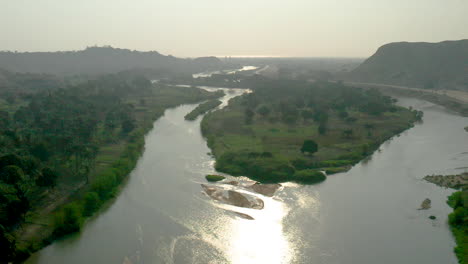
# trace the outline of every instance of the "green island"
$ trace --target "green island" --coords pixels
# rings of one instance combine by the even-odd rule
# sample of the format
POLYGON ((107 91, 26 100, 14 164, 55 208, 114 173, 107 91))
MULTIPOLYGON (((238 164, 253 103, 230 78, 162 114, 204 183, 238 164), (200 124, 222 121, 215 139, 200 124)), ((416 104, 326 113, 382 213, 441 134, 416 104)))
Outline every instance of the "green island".
MULTIPOLYGON (((184 117, 187 120, 194 120, 199 116, 204 114, 220 105, 222 103, 220 100, 214 99, 212 100, 210 100, 199 105, 184 117)), ((221 91, 216 92, 221 95, 223 95, 223 92, 221 91)))
POLYGON ((449 214, 449 224, 456 241, 457 245, 454 250, 460 263, 464 264, 468 263, 468 172, 456 175, 430 175, 423 178, 427 181, 442 187, 459 190, 448 197, 448 205, 453 208, 453 212, 449 214))
POLYGON ((85 221, 116 195, 130 172, 134 167, 144 148, 144 136, 152 127, 154 121, 162 115, 166 109, 183 104, 195 103, 220 97, 223 93, 213 93, 195 88, 171 87, 152 83, 143 77, 124 74, 107 75, 88 80, 74 80, 70 82, 46 75, 11 73, 4 70, 0 85, 0 103, 0 216, 0 259, 19 261, 26 259, 30 254, 68 234, 79 231, 85 221))
POLYGON ((376 90, 347 87, 339 83, 330 83, 326 82, 308 83, 304 81, 276 80, 259 83, 253 88, 253 92, 231 100, 226 108, 207 114, 202 121, 201 129, 216 160, 216 170, 236 176, 246 176, 259 182, 274 183, 291 181, 301 183, 317 183, 326 179, 322 171, 331 174, 346 171, 354 164, 371 154, 385 141, 409 128, 422 117, 422 112, 406 109, 395 105, 395 99, 383 95, 376 90))

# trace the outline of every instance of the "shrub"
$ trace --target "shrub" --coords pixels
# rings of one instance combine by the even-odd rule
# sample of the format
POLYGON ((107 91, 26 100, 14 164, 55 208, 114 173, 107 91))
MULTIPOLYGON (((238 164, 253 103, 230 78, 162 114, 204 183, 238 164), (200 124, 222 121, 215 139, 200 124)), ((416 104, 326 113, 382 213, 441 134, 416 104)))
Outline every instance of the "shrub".
POLYGON ((449 223, 452 225, 458 226, 461 225, 468 225, 468 211, 467 209, 462 207, 458 207, 450 214, 449 215, 449 223))
POLYGON ((82 221, 80 213, 80 207, 75 203, 70 203, 64 207, 64 208, 55 215, 54 224, 55 228, 54 233, 56 236, 60 236, 76 232, 80 230, 82 221))
POLYGON ((324 161, 320 162, 321 167, 340 167, 348 165, 353 164, 353 161, 349 160, 326 160, 328 161, 324 161))
POLYGON ((326 168, 325 171, 327 175, 335 174, 338 173, 347 171, 347 168, 345 167, 335 167, 333 168, 326 168))
POLYGON ((99 209, 100 203, 99 195, 95 192, 88 192, 84 197, 83 215, 88 217, 92 215, 93 213, 99 209))
POLYGON ((98 177, 92 185, 91 190, 97 193, 102 200, 106 200, 112 196, 111 194, 112 194, 114 188, 117 184, 116 177, 110 170, 106 170, 103 174, 99 175, 98 177))
POLYGON ((307 170, 304 170, 296 171, 293 176, 293 180, 296 182, 306 184, 313 184, 321 182, 325 180, 326 176, 322 173, 319 171, 305 169, 307 170))
POLYGON ((211 182, 215 182, 220 181, 224 179, 225 179, 225 177, 220 175, 206 175, 205 177, 207 181, 211 182))
POLYGON ((321 167, 320 163, 300 158, 298 159, 296 159, 291 162, 294 167, 298 170, 302 170, 306 169, 317 168, 321 167))

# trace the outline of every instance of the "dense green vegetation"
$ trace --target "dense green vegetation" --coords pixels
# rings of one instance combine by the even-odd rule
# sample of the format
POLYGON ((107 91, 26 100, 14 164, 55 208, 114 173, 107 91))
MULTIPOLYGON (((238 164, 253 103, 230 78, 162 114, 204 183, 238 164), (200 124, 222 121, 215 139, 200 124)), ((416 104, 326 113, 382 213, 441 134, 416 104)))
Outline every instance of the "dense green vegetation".
POLYGON ((458 191, 449 196, 447 203, 455 210, 449 215, 449 224, 451 228, 453 234, 456 240, 457 244, 455 251, 459 261, 459 263, 464 264, 468 263, 468 190, 464 189, 463 191, 458 191))
POLYGON ((153 85, 143 77, 124 75, 108 75, 74 85, 52 85, 43 87, 43 81, 39 81, 36 88, 34 81, 42 78, 35 78, 27 82, 28 86, 22 85, 21 75, 14 74, 15 80, 7 79, 4 83, 16 84, 18 89, 8 89, 8 85, 1 88, 2 95, 10 95, 16 99, 4 103, 0 116, 0 228, 1 262, 13 259, 20 259, 59 237, 79 230, 85 219, 93 214, 107 200, 115 196, 119 186, 136 164, 144 146, 144 135, 152 127, 153 121, 163 114, 165 109, 186 103, 193 103, 219 97, 220 93, 211 93, 195 88, 169 87, 161 85, 153 85))
POLYGON ((220 181, 224 179, 225 179, 225 177, 220 175, 206 175, 205 177, 207 181, 211 182, 215 182, 220 181))
POLYGON ((277 182, 294 181, 304 183, 315 183, 324 180, 323 174, 316 172, 324 171, 330 174, 347 170, 351 166, 370 154, 384 141, 412 126, 413 122, 421 118, 422 112, 408 110, 395 105, 395 100, 376 91, 346 87, 338 83, 318 83, 312 84, 300 81, 279 81, 265 82, 254 87, 254 92, 231 100, 229 106, 221 110, 207 114, 202 122, 202 132, 206 136, 208 144, 216 158, 216 169, 236 176, 243 175, 262 182, 277 182))
MULTIPOLYGON (((221 104, 222 102, 219 100, 214 99, 203 103, 199 105, 193 110, 184 117, 187 120, 195 120, 198 116, 202 115, 211 110, 215 108, 221 104)), ((222 91, 220 91, 218 92, 222 94, 222 91)))

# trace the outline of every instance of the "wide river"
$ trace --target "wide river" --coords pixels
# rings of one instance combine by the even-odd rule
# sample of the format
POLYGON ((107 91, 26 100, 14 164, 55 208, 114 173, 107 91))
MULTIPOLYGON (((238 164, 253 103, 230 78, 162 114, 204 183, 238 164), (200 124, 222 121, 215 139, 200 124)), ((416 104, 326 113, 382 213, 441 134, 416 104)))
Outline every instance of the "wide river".
MULTIPOLYGON (((207 184, 204 175, 214 172, 214 161, 200 131, 200 118, 194 121, 185 121, 183 116, 197 105, 186 105, 167 110, 146 137, 145 150, 122 192, 108 208, 86 223, 80 234, 54 243, 33 255, 26 263, 60 264, 87 263, 259 263, 374 264, 378 263, 439 264, 457 263, 453 250, 455 243, 447 224, 447 215, 451 211, 444 201, 452 192, 421 180, 427 174, 451 174, 466 171, 468 164, 468 134, 463 128, 468 125, 468 119, 449 112, 431 103, 414 99, 400 98, 398 104, 424 110, 423 122, 386 142, 369 159, 354 166, 349 172, 333 175, 320 185, 306 186, 287 183, 272 198, 254 194, 265 201, 265 208, 261 210, 240 208, 221 204, 204 194, 200 184, 207 184), (433 200, 430 210, 417 210, 425 198, 433 200), (254 220, 245 219, 231 211, 240 212, 252 216, 254 220), (436 215, 436 220, 427 219, 431 215, 436 215)), ((241 94, 243 90, 231 89, 224 101, 241 94)))

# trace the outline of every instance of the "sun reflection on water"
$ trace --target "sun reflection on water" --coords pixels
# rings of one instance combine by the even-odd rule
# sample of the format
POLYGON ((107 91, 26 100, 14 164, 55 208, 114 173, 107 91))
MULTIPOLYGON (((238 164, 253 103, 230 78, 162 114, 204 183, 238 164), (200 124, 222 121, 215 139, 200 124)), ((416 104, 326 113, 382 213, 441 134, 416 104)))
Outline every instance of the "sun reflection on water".
POLYGON ((293 255, 293 249, 283 231, 283 218, 288 214, 288 209, 283 202, 271 198, 262 197, 265 203, 265 208, 262 210, 240 208, 234 207, 234 210, 251 216, 256 220, 248 220, 240 218, 233 218, 227 225, 225 229, 226 246, 227 246, 226 254, 231 263, 237 263, 241 264, 250 263, 287 263, 291 262, 293 255))

